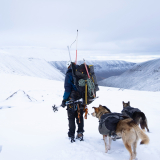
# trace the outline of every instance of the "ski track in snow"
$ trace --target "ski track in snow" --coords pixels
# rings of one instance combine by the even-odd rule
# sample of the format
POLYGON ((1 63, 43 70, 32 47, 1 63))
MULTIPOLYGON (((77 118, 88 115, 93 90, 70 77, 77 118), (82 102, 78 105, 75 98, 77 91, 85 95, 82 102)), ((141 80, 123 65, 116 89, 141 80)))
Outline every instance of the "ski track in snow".
MULTIPOLYGON (((123 144, 122 140, 112 141, 111 150, 105 153, 104 143, 102 139, 102 135, 99 134, 98 129, 98 119, 89 115, 88 116, 87 120, 84 120, 84 141, 81 142, 77 140, 72 144, 67 137, 68 127, 67 111, 63 108, 59 108, 58 112, 54 113, 52 109, 52 104, 60 105, 61 103, 64 90, 63 87, 64 86, 63 82, 23 76, 7 75, 0 75, 1 82, 0 85, 1 90, 0 91, 0 142, 0 160, 51 160, 55 159, 62 160, 100 160, 125 160, 129 159, 129 154, 123 144), (17 94, 6 101, 8 97, 19 90, 23 93, 24 90, 25 94, 17 94), (25 96, 28 95, 37 101, 31 101, 25 96), (7 86, 5 81, 9 82, 7 86)), ((116 88, 99 87, 101 91, 97 92, 98 99, 88 106, 89 110, 89 114, 93 112, 92 106, 98 107, 101 104, 106 106, 113 112, 121 112, 122 108, 122 101, 130 101, 131 106, 141 109, 147 116, 150 133, 146 133, 150 139, 150 143, 147 145, 137 145, 137 159, 140 160, 152 160, 150 159, 158 160, 160 159, 159 138, 159 129, 156 123, 160 121, 159 115, 160 111, 159 105, 160 103, 159 95, 160 97, 160 92, 135 91, 131 90, 120 90, 116 88)))

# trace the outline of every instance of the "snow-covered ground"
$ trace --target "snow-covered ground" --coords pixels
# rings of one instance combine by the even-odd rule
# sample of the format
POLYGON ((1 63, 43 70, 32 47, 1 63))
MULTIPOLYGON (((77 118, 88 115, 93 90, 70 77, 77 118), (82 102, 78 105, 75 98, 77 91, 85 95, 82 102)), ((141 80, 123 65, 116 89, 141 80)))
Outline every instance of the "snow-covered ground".
MULTIPOLYGON (((89 115, 87 120, 85 120, 84 142, 77 141, 73 144, 67 139, 68 126, 68 122, 66 109, 60 108, 58 112, 54 113, 52 109, 52 104, 60 105, 61 103, 64 90, 63 87, 63 82, 32 77, 6 74, 0 74, 0 149, 0 160, 55 160, 53 159, 62 160, 125 160, 129 159, 129 154, 123 144, 122 140, 113 141, 111 150, 105 154, 104 143, 101 136, 98 131, 98 119, 89 115)), ((137 156, 138 160, 152 160, 150 159, 159 160, 160 158, 160 150, 159 145, 160 141, 159 136, 160 131, 158 122, 160 121, 160 97, 160 92, 154 92, 126 90, 122 90, 115 88, 100 87, 100 91, 97 93, 98 99, 88 106, 89 110, 89 114, 93 112, 92 106, 105 105, 110 108, 112 112, 121 112, 122 108, 122 101, 130 101, 131 106, 141 109, 146 115, 148 119, 148 125, 151 133, 146 133, 150 139, 150 143, 147 145, 137 145, 137 156)))

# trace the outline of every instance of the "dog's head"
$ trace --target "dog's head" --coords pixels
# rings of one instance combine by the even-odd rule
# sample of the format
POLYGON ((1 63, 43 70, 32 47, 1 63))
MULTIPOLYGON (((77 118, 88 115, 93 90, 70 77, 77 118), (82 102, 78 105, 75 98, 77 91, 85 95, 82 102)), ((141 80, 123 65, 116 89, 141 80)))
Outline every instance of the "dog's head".
POLYGON ((93 114, 92 112, 91 115, 100 119, 101 116, 106 113, 111 113, 111 111, 105 106, 99 105, 99 107, 92 107, 94 110, 93 114))
POLYGON ((130 101, 127 102, 129 103, 124 103, 124 101, 121 103, 123 104, 123 108, 130 106, 130 101))

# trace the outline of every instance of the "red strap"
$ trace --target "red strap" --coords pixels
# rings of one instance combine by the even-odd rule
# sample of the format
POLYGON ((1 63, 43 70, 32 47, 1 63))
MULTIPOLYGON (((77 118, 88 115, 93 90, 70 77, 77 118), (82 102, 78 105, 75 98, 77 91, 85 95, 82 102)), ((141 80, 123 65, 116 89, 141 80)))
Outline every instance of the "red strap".
POLYGON ((88 74, 88 69, 86 63, 84 62, 85 67, 87 72, 88 77, 90 80, 89 72, 88 74))

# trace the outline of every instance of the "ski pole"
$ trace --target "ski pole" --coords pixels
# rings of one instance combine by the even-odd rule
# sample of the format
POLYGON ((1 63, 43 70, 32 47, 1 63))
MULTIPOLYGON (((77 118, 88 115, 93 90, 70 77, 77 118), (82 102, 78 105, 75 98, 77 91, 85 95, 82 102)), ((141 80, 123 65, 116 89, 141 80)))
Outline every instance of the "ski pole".
MULTIPOLYGON (((70 45, 70 49, 72 45, 76 42, 76 54, 75 65, 77 62, 77 49, 78 37, 78 31, 77 29, 77 34, 76 38, 72 44, 70 45)), ((69 47, 68 46, 68 48, 69 48, 69 47)))
POLYGON ((69 53, 70 58, 70 62, 72 62, 71 59, 70 51, 69 46, 67 46, 69 53))
POLYGON ((76 42, 76 55, 75 64, 77 64, 77 50, 78 38, 78 31, 77 29, 77 33, 76 42))
POLYGON ((58 106, 54 105, 55 106, 52 106, 54 112, 58 111, 58 107, 59 108, 62 106, 58 106))

